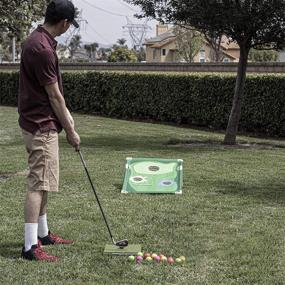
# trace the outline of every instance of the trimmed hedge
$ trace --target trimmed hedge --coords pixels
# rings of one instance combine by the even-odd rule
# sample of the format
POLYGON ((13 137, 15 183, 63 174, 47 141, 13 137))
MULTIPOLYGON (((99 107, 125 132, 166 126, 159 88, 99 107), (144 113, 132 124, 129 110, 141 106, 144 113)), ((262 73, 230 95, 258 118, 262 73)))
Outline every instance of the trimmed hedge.
POLYGON ((19 82, 19 77, 17 72, 0 72, 0 105, 4 105, 15 106, 17 105, 17 98, 19 82))
MULTIPOLYGON (((65 72, 63 76, 65 97, 68 107, 73 111, 81 111, 94 114, 127 119, 147 119, 212 127, 222 129, 226 127, 231 108, 235 82, 235 75, 223 74, 204 74, 194 73, 190 74, 180 73, 145 73, 123 72, 65 72)), ((240 129, 248 131, 263 133, 269 135, 285 136, 285 102, 284 98, 285 82, 285 75, 250 75, 247 78, 245 95, 243 100, 242 115, 240 123, 240 129)), ((18 73, 0 73, 0 105, 16 105, 16 101, 18 85, 18 73)))

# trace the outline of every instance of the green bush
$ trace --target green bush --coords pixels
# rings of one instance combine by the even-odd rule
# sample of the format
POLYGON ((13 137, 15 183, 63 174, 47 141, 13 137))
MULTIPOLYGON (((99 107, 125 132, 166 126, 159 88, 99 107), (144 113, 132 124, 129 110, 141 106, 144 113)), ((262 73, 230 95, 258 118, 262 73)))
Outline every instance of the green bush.
MULTIPOLYGON (((63 76, 65 97, 68 107, 73 111, 81 111, 94 114, 127 119, 137 119, 174 122, 222 129, 226 127, 231 108, 235 82, 235 76, 227 74, 204 74, 194 73, 190 74, 180 73, 146 73, 124 72, 64 72, 63 76)), ((285 136, 285 102, 284 98, 285 82, 285 75, 248 75, 245 94, 243 101, 240 129, 272 135, 285 136)), ((1 91, 0 103, 4 105, 15 105, 16 99, 18 77, 17 73, 0 73, 0 80, 1 91)))
POLYGON ((0 105, 5 105, 16 106, 17 104, 17 97, 19 85, 19 77, 17 72, 0 72, 0 105))

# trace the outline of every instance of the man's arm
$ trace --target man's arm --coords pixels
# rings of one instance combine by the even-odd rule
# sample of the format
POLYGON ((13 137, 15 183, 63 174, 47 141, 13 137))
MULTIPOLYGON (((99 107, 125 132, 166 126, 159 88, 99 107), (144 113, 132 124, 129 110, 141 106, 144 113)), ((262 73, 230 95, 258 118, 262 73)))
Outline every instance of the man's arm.
POLYGON ((68 110, 66 106, 64 98, 61 93, 58 86, 58 82, 48 85, 45 86, 45 89, 48 94, 50 103, 52 108, 54 112, 61 124, 66 133, 66 136, 68 141, 71 145, 77 149, 79 149, 80 142, 80 138, 78 134, 76 132, 74 128, 74 124, 73 119, 68 110))
POLYGON ((66 109, 68 113, 69 119, 72 126, 74 127, 74 120, 71 114, 70 113, 70 112, 67 107, 66 109))

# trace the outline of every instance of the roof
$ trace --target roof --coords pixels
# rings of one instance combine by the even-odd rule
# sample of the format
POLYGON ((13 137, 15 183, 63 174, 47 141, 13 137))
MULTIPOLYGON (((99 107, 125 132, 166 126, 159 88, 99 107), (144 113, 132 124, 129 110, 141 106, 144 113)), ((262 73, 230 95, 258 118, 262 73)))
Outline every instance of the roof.
POLYGON ((153 44, 152 42, 152 44, 148 43, 149 44, 150 44, 152 48, 160 48, 175 41, 176 39, 176 37, 171 37, 173 38, 169 38, 160 42, 157 42, 153 44))
POLYGON ((222 50, 223 54, 227 55, 226 56, 235 60, 239 59, 234 56, 223 50, 223 52, 222 50))
POLYGON ((145 44, 146 45, 150 44, 154 44, 158 42, 161 42, 170 38, 175 38, 176 36, 171 30, 170 31, 163 33, 155 37, 148 39, 146 39, 145 44))
POLYGON ((233 49, 239 49, 239 47, 237 43, 233 42, 222 42, 221 44, 222 48, 226 50, 233 49))

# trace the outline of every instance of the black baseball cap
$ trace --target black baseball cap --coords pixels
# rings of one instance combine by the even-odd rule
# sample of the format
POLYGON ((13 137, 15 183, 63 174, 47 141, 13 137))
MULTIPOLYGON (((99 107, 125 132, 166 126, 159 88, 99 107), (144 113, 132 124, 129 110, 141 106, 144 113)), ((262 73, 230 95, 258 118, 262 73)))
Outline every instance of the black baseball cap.
POLYGON ((46 14, 47 15, 56 19, 65 19, 72 23, 76 28, 79 28, 79 24, 78 23, 75 19, 75 8, 73 3, 69 0, 52 0, 48 5, 47 7, 46 14))

